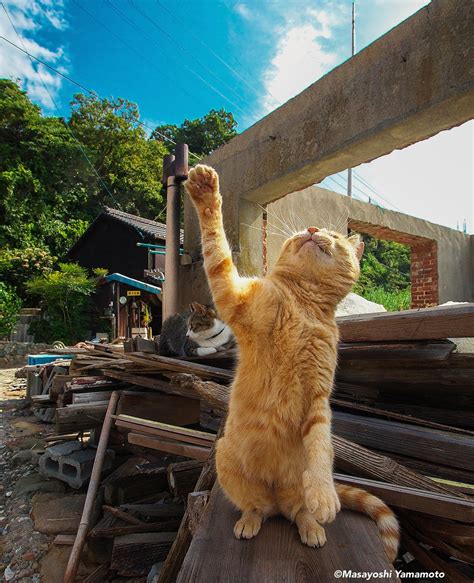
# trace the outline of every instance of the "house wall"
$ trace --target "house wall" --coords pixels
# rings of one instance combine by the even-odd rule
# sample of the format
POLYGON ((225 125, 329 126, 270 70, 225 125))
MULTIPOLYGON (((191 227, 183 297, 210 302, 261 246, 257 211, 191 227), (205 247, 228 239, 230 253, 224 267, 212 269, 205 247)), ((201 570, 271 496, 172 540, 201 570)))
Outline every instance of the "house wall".
POLYGON ((305 228, 311 225, 335 229, 345 233, 349 228, 384 239, 397 241, 410 246, 412 250, 412 266, 411 273, 413 284, 412 293, 415 307, 450 301, 474 301, 473 237, 437 224, 356 200, 319 187, 313 186, 302 191, 293 193, 267 206, 268 218, 267 253, 269 269, 275 264, 283 238, 275 234, 283 221, 297 230, 305 228))
MULTIPOLYGON (((119 273, 136 279, 143 280, 143 271, 148 268, 148 249, 137 247, 136 242, 166 244, 161 240, 153 239, 149 237, 142 238, 139 232, 132 227, 102 215, 90 228, 86 234, 68 254, 68 259, 77 262, 82 266, 91 269, 98 267, 108 269, 108 273, 119 273)), ((157 267, 164 269, 164 256, 156 256, 157 267)))

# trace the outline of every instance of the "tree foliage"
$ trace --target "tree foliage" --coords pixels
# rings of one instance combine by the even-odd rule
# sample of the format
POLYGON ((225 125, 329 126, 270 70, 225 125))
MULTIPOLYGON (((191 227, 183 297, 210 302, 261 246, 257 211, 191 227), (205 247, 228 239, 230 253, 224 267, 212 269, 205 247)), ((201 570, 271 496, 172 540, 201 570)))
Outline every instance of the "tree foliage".
POLYGON ((171 140, 177 143, 187 143, 189 147, 190 151, 198 155, 207 155, 237 135, 237 123, 232 113, 228 112, 224 109, 216 110, 212 109, 203 117, 192 120, 186 119, 180 126, 172 125, 166 125, 158 126, 150 137, 154 140, 162 142, 166 147, 170 148, 171 140))
POLYGON ((58 269, 48 274, 32 278, 27 284, 28 293, 36 295, 41 299, 42 306, 45 310, 46 318, 40 321, 34 322, 30 327, 36 341, 51 343, 55 341, 61 341, 67 344, 73 344, 85 338, 92 324, 90 306, 90 297, 95 290, 96 279, 88 276, 86 269, 74 263, 69 264, 61 263, 58 269))
POLYGON ((364 234, 365 249, 361 262, 361 274, 358 283, 358 289, 371 288, 378 288, 388 291, 403 291, 410 287, 410 248, 396 242, 378 239, 364 234))
POLYGON ((8 338, 18 319, 19 311, 21 307, 21 300, 16 293, 14 288, 2 281, 0 281, 0 339, 8 338))
POLYGON ((15 290, 16 294, 25 300, 27 296, 26 291, 26 283, 33 277, 44 274, 45 275, 51 272, 56 260, 46 249, 35 247, 28 247, 24 249, 4 249, 0 251, 0 280, 8 285, 15 290))
POLYGON ((163 207, 161 188, 162 158, 166 150, 160 142, 149 140, 139 124, 139 113, 136 105, 123 99, 103 100, 93 96, 76 95, 72 105, 71 119, 43 116, 40 110, 14 82, 4 79, 0 83, 0 247, 23 248, 30 246, 48 248, 53 255, 61 256, 85 230, 104 205, 119 207, 127 211, 151 218, 160 213, 163 207))

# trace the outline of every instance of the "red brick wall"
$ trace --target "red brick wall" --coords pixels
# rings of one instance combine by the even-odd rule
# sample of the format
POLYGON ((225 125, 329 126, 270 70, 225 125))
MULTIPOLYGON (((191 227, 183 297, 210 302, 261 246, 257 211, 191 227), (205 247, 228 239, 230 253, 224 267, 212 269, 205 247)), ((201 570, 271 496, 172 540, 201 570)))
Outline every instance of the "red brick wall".
POLYGON ((411 247, 411 261, 412 307, 416 308, 437 305, 439 301, 438 284, 438 273, 437 244, 435 240, 430 242, 417 245, 411 247))
POLYGON ((411 308, 417 308, 426 307, 439 304, 438 277, 437 242, 430 239, 396 231, 387 227, 349 219, 348 228, 361 233, 365 233, 380 239, 395 241, 411 247, 411 293, 412 297, 411 308))

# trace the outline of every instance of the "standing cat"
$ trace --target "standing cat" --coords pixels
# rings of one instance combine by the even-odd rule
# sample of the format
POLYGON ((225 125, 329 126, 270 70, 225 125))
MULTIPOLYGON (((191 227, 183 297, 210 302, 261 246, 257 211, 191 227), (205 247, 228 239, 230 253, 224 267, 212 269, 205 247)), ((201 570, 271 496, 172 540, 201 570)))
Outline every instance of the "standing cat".
POLYGON ((333 521, 341 506, 365 512, 377 522, 387 556, 393 561, 397 553, 399 537, 397 520, 391 510, 377 497, 356 488, 334 484, 329 397, 332 389, 337 356, 338 329, 335 320, 335 308, 359 277, 359 261, 364 248, 358 236, 348 237, 313 226, 287 240, 271 273, 263 278, 242 278, 237 272, 223 228, 218 176, 212 168, 199 165, 191 170, 185 185, 199 216, 205 269, 216 306, 223 318, 231 327, 239 344, 240 356, 232 387, 229 409, 224 435, 217 443, 216 460, 219 481, 226 495, 243 512, 234 529, 237 538, 250 538, 256 535, 266 517, 280 513, 296 523, 302 542, 311 546, 322 546, 326 540, 323 524, 333 521))
POLYGON ((188 311, 184 314, 176 314, 166 319, 162 327, 159 343, 159 354, 165 356, 205 356, 234 347, 234 340, 230 327, 217 318, 217 314, 213 308, 194 302, 190 306, 188 311))

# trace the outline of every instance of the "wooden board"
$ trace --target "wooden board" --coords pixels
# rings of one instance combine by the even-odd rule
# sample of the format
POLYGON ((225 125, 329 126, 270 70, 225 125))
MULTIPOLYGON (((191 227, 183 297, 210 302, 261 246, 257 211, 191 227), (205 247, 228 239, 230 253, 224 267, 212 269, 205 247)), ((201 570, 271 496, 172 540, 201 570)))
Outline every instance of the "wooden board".
POLYGON ((175 395, 161 394, 157 392, 129 391, 125 391, 121 393, 116 413, 119 415, 123 414, 139 418, 145 418, 149 420, 175 425, 191 425, 199 422, 200 410, 199 402, 195 399, 175 395))
POLYGON ((122 414, 117 417, 115 422, 117 426, 132 429, 136 432, 146 432, 150 434, 167 438, 174 438, 178 440, 182 437, 187 439, 191 439, 190 443, 198 442, 199 444, 208 445, 214 442, 216 436, 210 433, 187 428, 165 423, 154 421, 148 418, 141 418, 128 415, 122 414))
POLYGON ((468 468, 474 468, 474 437, 469 435, 463 435, 391 421, 360 416, 337 411, 333 415, 333 427, 336 434, 364 446, 376 448, 380 450, 410 456, 417 459, 435 462, 461 469, 468 468))
POLYGON ((417 511, 431 515, 469 523, 474 523, 474 501, 457 498, 452 496, 389 484, 373 480, 339 474, 335 474, 334 479, 339 483, 345 484, 363 489, 370 492, 383 500, 386 504, 400 508, 417 511))
POLYGON ((128 433, 128 439, 129 443, 178 455, 193 459, 201 460, 205 461, 209 457, 210 448, 203 447, 194 445, 168 441, 145 435, 134 433, 128 433))
POLYGON ((474 303, 463 304, 386 313, 360 314, 337 318, 341 340, 345 342, 357 342, 403 340, 420 340, 443 339, 453 337, 474 337, 474 303))
MULTIPOLYGON (((238 540, 234 537, 233 527, 240 515, 226 499, 217 484, 213 490, 203 518, 189 549, 176 583, 242 583, 281 583, 285 582, 300 583, 327 583, 334 580, 335 570, 370 571, 391 571, 392 567, 384 552, 375 524, 367 517, 347 511, 341 512, 334 523, 325 528, 328 540, 325 546, 319 549, 310 548, 301 543, 296 526, 281 517, 269 519, 255 538, 250 540, 238 540)), ((399 581, 394 571, 393 577, 384 580, 399 581)))
POLYGON ((129 576, 142 576, 147 574, 152 565, 165 559, 172 544, 176 536, 176 532, 158 533, 134 534, 116 537, 114 540, 114 544, 111 565, 111 569, 118 571, 119 574, 129 576))

